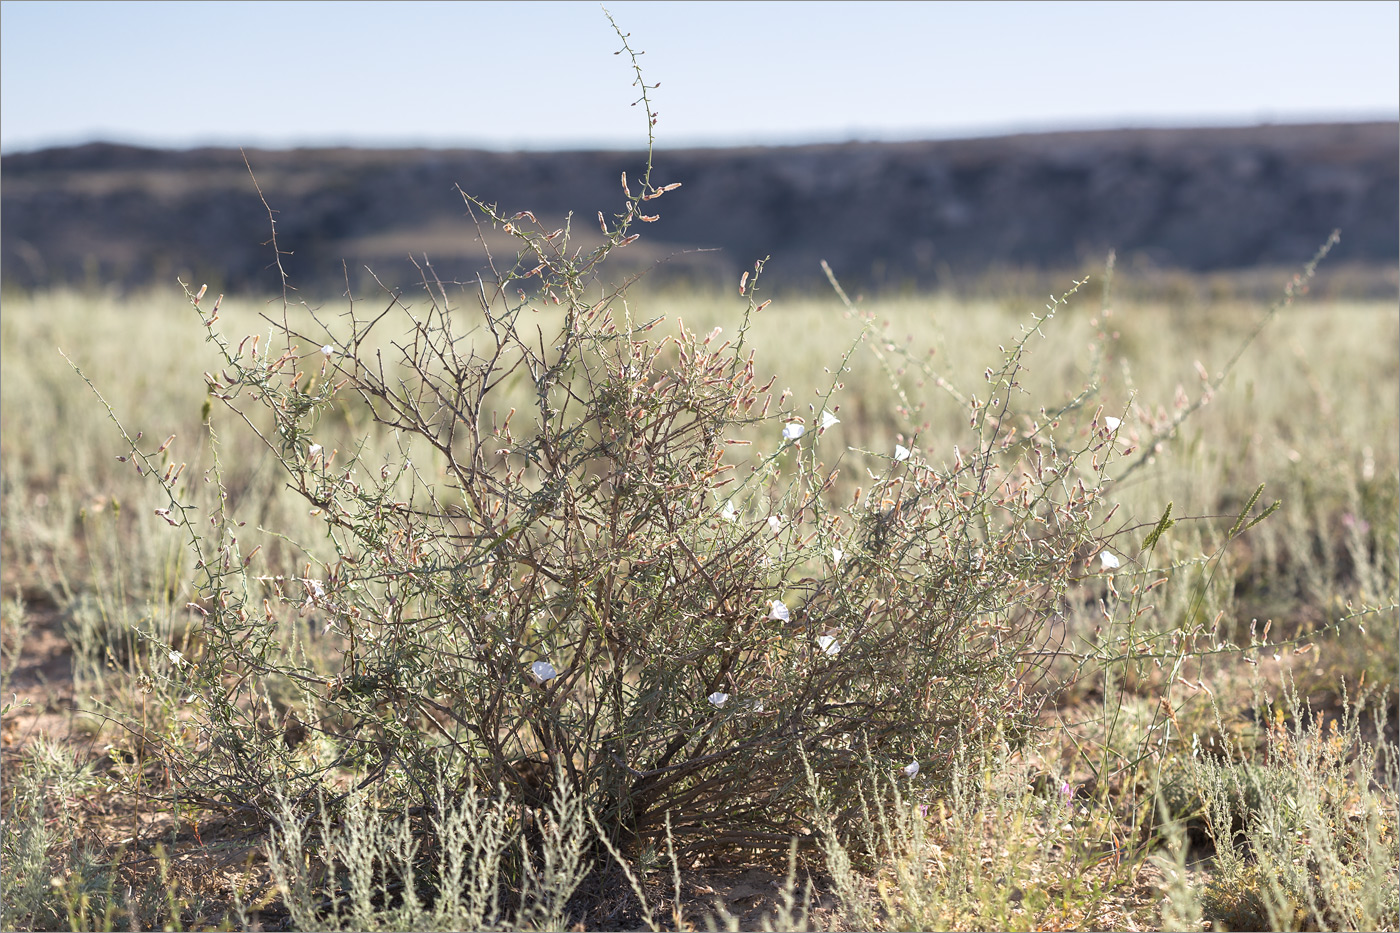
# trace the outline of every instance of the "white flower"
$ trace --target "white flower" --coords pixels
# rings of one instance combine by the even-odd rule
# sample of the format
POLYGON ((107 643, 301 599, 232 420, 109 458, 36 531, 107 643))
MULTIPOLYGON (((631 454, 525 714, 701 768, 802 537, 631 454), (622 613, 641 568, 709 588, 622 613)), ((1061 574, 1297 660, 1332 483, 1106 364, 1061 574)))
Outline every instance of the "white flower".
POLYGON ((1104 571, 1114 569, 1121 567, 1121 563, 1118 557, 1106 549, 1100 552, 1099 557, 1101 563, 1101 567, 1104 571))
POLYGON ((783 429, 783 439, 789 441, 794 441, 801 437, 805 432, 805 426, 799 423, 793 422, 785 425, 783 429))
POLYGON ((826 654, 830 656, 834 656, 840 651, 842 647, 837 638, 831 635, 822 635, 817 638, 818 647, 826 654))
POLYGON ((821 414, 821 427, 824 429, 829 429, 840 422, 840 419, 829 411, 823 410, 821 414))
POLYGON ((336 352, 334 346, 328 344, 321 347, 320 351, 326 358, 330 358, 336 352))
POLYGON ((727 500, 720 514, 721 518, 727 521, 737 521, 737 514, 731 502, 727 500))
POLYGON ((1113 432, 1118 430, 1122 422, 1118 417, 1106 416, 1104 420, 1105 425, 1110 432, 1113 432))
POLYGON ((718 708, 723 706, 729 698, 728 693, 719 692, 715 692, 709 695, 708 700, 712 705, 718 708))
POLYGON ((909 449, 901 445, 896 444, 894 458, 897 461, 902 461, 906 460, 910 457, 911 453, 909 449))
POLYGON ((914 760, 902 769, 905 774, 910 777, 914 777, 918 774, 920 767, 918 761, 914 760))
POLYGON ((312 444, 308 449, 308 458, 314 458, 320 455, 322 451, 322 445, 318 444, 312 444))
POLYGON ((318 598, 321 598, 325 596, 325 591, 323 586, 319 580, 313 580, 308 580, 308 585, 313 595, 318 598))
POLYGON ((547 661, 536 661, 531 666, 531 673, 538 683, 542 684, 558 676, 558 671, 547 661))
POLYGON ((781 520, 776 516, 770 516, 767 521, 771 531, 775 535, 779 534, 781 530, 781 520))
POLYGON ((184 656, 177 650, 172 649, 168 654, 169 661, 177 668, 186 663, 184 656))
POLYGON ((844 555, 843 549, 836 547, 832 547, 831 552, 833 559, 833 563, 838 566, 844 555))
POLYGON ((788 608, 781 600, 773 600, 771 603, 770 619, 787 622, 790 621, 790 612, 788 608))

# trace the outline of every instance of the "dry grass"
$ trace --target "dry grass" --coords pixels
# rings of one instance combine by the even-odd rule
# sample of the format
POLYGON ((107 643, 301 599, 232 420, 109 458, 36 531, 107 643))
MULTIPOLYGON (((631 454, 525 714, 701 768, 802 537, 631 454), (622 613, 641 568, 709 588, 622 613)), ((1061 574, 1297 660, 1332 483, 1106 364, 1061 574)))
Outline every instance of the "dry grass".
MULTIPOLYGON (((970 749, 958 797, 928 798, 914 779, 865 837, 846 840, 852 875, 832 850, 798 863, 796 906, 780 920, 783 866, 744 866, 742 853, 680 866, 678 885, 664 849, 629 861, 637 889, 606 858, 582 884, 570 915, 602 928, 644 923, 643 900, 658 926, 702 919, 715 906, 745 928, 800 921, 821 928, 1170 928, 1186 923, 1342 926, 1359 919, 1394 928, 1394 908, 1375 888, 1394 887, 1395 775, 1383 767, 1395 744, 1395 720, 1344 719, 1363 679, 1372 706, 1395 707, 1400 521, 1400 317, 1394 304, 1301 302, 1272 321, 1200 408, 1171 433, 1161 430, 1199 399, 1264 313, 1259 305, 1121 305, 1092 293, 1047 327, 1023 381, 1034 406, 1070 399, 1096 378, 1105 413, 1124 419, 1119 434, 1149 459, 1114 487, 1123 547, 1122 605, 1142 605, 1137 547, 1168 501, 1183 521, 1158 542, 1154 566, 1176 565, 1173 581, 1153 591, 1152 636, 1191 631, 1196 650, 1171 677, 1148 664, 1116 670, 1084 665, 1077 683, 1043 710, 1044 729, 1029 751, 970 749), (1280 888, 1260 873, 1261 834, 1278 814, 1248 802, 1249 774, 1268 774, 1309 749, 1331 750, 1316 784, 1291 788, 1307 859, 1320 866, 1280 888), (1260 482, 1279 512, 1228 544, 1226 533, 1260 482), (1383 751, 1369 774, 1346 770, 1370 745, 1383 751), (1234 809, 1243 835, 1227 847, 1220 814, 1234 809), (810 913, 799 909, 809 872, 819 901, 810 913), (1282 672, 1290 672, 1299 699, 1287 699, 1282 672)), ((149 688, 167 649, 198 652, 198 631, 189 624, 190 561, 128 462, 104 412, 56 350, 61 346, 136 431, 178 439, 171 449, 193 477, 212 465, 196 443, 204 416, 204 371, 216 365, 188 308, 170 293, 131 299, 52 293, 8 301, 0 323, 3 489, 3 694, 8 698, 3 733, 6 928, 278 925, 296 913, 266 867, 268 828, 192 807, 157 806, 146 794, 171 785, 123 721, 175 738, 188 726, 182 699, 149 688)), ((982 369, 1016 338, 1030 307, 933 295, 864 303, 877 329, 851 363, 839 413, 847 446, 875 452, 914 443, 932 463, 951 462, 970 434, 956 398, 980 391, 982 369), (902 370, 906 399, 891 385, 902 370)), ((760 378, 773 374, 803 402, 863 323, 836 300, 770 305, 751 331, 760 378)), ((306 540, 314 524, 278 480, 273 457, 232 440, 223 450, 226 481, 250 515, 246 547, 263 544, 271 567, 295 568, 306 558, 270 530, 306 540)), ((700 332, 734 325, 741 303, 728 297, 636 295, 631 304, 700 332)), ((231 329, 256 334, 262 303, 227 301, 223 314, 231 329)), ((876 460, 848 451, 838 495, 848 495, 876 460)), ((1093 603, 1072 615, 1071 639, 1093 634, 1093 603)), ((330 429, 349 436, 368 427, 350 407, 330 429)), ((215 428, 231 440, 236 425, 214 416, 215 428)))

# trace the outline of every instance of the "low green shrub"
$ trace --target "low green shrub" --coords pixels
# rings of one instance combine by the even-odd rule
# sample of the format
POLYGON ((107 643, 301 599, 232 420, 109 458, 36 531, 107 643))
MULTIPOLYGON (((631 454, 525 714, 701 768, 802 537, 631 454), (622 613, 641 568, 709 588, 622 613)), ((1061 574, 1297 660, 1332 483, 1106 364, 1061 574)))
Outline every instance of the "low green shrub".
MULTIPOLYGON (((1228 744, 1214 755, 1197 754, 1185 761, 1186 771, 1175 795, 1179 816, 1200 819, 1215 852, 1213 870, 1198 898, 1203 917, 1226 929, 1393 929, 1400 924, 1400 844, 1397 840, 1397 774, 1394 744, 1369 742, 1362 737, 1365 697, 1344 709, 1339 719, 1316 715, 1290 691, 1276 709, 1263 703, 1264 751, 1261 761, 1237 757, 1228 744)), ((1385 735, 1386 709, 1372 706, 1377 735, 1385 735)))
POLYGON ((82 763, 80 753, 42 735, 31 742, 17 770, 7 777, 7 801, 0 824, 0 928, 42 930, 112 929, 122 910, 116 892, 116 870, 110 855, 81 828, 76 799, 98 783, 90 764, 82 763))
POLYGON ((361 792, 348 796, 342 817, 333 821, 321 797, 318 818, 307 818, 284 797, 267 849, 273 885, 296 928, 306 930, 556 930, 570 925, 569 901, 592 866, 588 851, 589 832, 581 803, 561 784, 540 814, 538 823, 522 826, 504 800, 455 793, 452 787, 436 783, 436 807, 419 827, 408 816, 388 817, 361 792))

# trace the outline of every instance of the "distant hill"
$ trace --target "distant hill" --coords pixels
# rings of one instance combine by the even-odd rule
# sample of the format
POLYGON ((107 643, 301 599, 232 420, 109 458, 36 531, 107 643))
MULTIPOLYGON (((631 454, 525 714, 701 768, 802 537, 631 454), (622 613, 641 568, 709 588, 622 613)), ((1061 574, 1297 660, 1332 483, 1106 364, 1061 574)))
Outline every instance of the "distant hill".
MULTIPOLYGON (((1306 260, 1335 226, 1344 230, 1334 261, 1394 267, 1400 252, 1400 125, 1369 123, 1051 133, 965 140, 658 152, 654 181, 684 185, 654 203, 661 222, 639 226, 644 238, 622 252, 634 267, 664 261, 653 273, 666 281, 722 282, 769 254, 769 285, 819 287, 823 258, 854 287, 924 286, 1004 268, 1080 271, 1099 268, 1110 247, 1124 264, 1200 272, 1296 264, 1306 260)), ((496 152, 461 150, 300 149, 246 153, 263 191, 275 211, 288 271, 304 293, 333 294, 343 290, 347 269, 358 290, 367 264, 389 285, 412 286, 419 276, 406 257, 427 255, 442 278, 469 280, 484 263, 483 246, 454 185, 513 212, 527 208, 549 224, 573 210, 581 245, 597 242, 596 213, 621 207, 620 174, 638 179, 644 158, 639 152, 496 152)), ((269 220, 237 149, 156 150, 100 143, 9 155, 0 160, 0 271, 6 288, 96 282, 133 286, 172 282, 177 274, 228 292, 269 292, 277 285, 267 241, 269 220)), ((509 249, 496 233, 485 239, 494 250, 509 249)))

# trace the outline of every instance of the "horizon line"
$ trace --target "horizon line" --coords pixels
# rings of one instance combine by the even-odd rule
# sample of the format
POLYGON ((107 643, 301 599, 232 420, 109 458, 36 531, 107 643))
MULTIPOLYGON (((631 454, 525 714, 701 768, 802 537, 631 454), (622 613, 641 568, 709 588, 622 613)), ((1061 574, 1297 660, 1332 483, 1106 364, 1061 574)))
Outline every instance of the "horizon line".
MULTIPOLYGON (((1289 127, 1400 124, 1400 113, 1389 114, 1299 115, 1295 118, 1275 119, 1263 116, 1250 119, 1140 120, 1098 121, 1060 125, 1020 123, 997 127, 904 133, 852 132, 839 137, 817 138, 771 138, 763 140, 711 140, 683 139, 677 142, 655 142, 656 151, 730 150, 973 141, 1021 137, 1123 132, 1249 129, 1271 127, 1289 127)), ((80 141, 55 141, 7 146, 0 144, 0 157, 101 145, 168 152, 186 152, 211 149, 248 149, 262 151, 338 150, 351 149, 387 151, 474 151, 500 153, 626 152, 646 148, 602 140, 579 140, 555 144, 495 143, 479 140, 441 141, 338 138, 285 141, 260 140, 241 143, 222 138, 176 143, 149 141, 119 133, 95 134, 80 141)))

